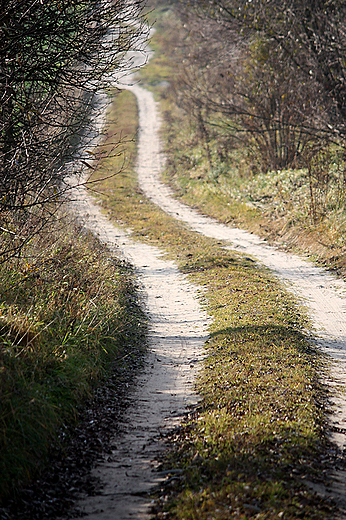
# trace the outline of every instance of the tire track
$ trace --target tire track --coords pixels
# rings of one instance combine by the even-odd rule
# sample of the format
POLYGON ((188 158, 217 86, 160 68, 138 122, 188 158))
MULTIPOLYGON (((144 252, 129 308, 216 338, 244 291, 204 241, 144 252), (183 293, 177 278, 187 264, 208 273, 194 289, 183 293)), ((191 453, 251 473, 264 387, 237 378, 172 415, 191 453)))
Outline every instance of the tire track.
POLYGON ((151 503, 149 493, 153 487, 167 477, 157 471, 158 459, 164 448, 164 433, 178 424, 191 405, 197 404, 197 397, 193 392, 194 377, 200 361, 203 357, 203 348, 207 335, 208 317, 198 304, 198 288, 187 281, 186 277, 180 273, 174 263, 161 258, 162 252, 157 248, 133 241, 128 233, 110 223, 84 189, 80 187, 76 190, 72 210, 83 220, 85 227, 99 237, 117 256, 121 255, 133 264, 142 287, 142 293, 150 318, 149 352, 146 361, 146 368, 136 381, 136 389, 130 397, 131 405, 124 419, 125 434, 114 439, 112 455, 96 466, 92 474, 101 481, 102 491, 95 496, 84 497, 76 504, 81 518, 91 520, 145 520, 150 518, 151 503))
MULTIPOLYGON (((327 383, 332 387, 345 389, 346 379, 346 283, 301 257, 275 249, 257 236, 244 230, 229 227, 201 214, 192 208, 175 199, 173 191, 160 181, 160 174, 164 165, 164 158, 159 140, 160 121, 157 105, 151 92, 137 85, 123 87, 133 91, 137 99, 139 110, 139 125, 138 162, 137 168, 139 184, 147 197, 171 216, 189 225, 191 229, 208 237, 224 241, 226 249, 236 250, 252 257, 266 266, 280 279, 306 309, 312 320, 315 334, 314 341, 324 353, 330 356, 331 368, 327 383)), ((334 411, 330 418, 332 440, 343 450, 346 446, 346 400, 342 391, 333 395, 334 411)))
MULTIPOLYGON (((120 252, 134 264, 142 284, 152 322, 148 368, 139 381, 137 390, 132 397, 133 404, 126 418, 127 426, 125 436, 115 440, 116 448, 112 456, 95 468, 95 473, 105 485, 102 493, 95 497, 86 497, 78 503, 84 517, 90 520, 110 520, 149 519, 150 503, 147 492, 165 477, 156 471, 158 457, 164 447, 161 434, 179 421, 189 403, 193 404, 196 398, 192 392, 193 379, 198 362, 203 356, 202 351, 208 319, 199 307, 196 298, 198 289, 187 282, 172 262, 162 261, 160 249, 131 241, 130 234, 113 226, 102 214, 91 198, 80 187, 74 209, 86 221, 86 226, 114 251, 120 252)), ((174 193, 158 179, 165 162, 159 139, 160 122, 157 105, 151 93, 133 82, 133 77, 128 76, 117 87, 129 89, 136 95, 139 111, 139 133, 137 169, 139 183, 146 196, 171 216, 189 225, 192 230, 212 238, 224 241, 224 247, 250 255, 268 267, 277 276, 308 310, 316 332, 314 342, 333 360, 327 382, 331 386, 345 386, 346 350, 346 284, 300 257, 276 250, 254 234, 221 224, 174 199, 174 193)), ((346 443, 346 408, 343 393, 334 394, 334 412, 331 416, 331 437, 342 450, 346 443)), ((335 472, 333 490, 314 489, 319 492, 339 498, 345 496, 345 474, 335 472)))

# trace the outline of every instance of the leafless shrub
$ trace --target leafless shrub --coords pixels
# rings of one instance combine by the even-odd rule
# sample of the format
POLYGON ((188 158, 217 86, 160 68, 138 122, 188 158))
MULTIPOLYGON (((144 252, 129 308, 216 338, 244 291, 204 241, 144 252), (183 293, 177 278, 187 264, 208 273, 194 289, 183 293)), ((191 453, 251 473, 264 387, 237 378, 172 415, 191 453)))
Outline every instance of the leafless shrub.
POLYGON ((146 30, 142 16, 143 0, 95 0, 44 2, 33 0, 0 0, 0 232, 4 240, 0 259, 19 251, 21 246, 30 236, 29 228, 36 234, 49 217, 43 208, 58 201, 67 189, 64 179, 71 172, 66 170, 65 163, 76 152, 80 136, 87 131, 94 94, 107 85, 114 71, 130 66, 124 59, 126 52, 140 45, 146 30))

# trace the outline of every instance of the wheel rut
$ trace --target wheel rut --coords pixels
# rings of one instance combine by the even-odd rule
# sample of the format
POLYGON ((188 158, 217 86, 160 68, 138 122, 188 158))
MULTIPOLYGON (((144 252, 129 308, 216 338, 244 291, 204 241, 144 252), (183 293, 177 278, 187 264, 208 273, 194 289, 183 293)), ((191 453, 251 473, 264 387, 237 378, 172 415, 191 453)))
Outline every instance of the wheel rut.
MULTIPOLYGON (((236 250, 250 256, 255 260, 269 268, 286 286, 306 309, 311 318, 315 334, 313 340, 329 358, 331 363, 330 382, 345 388, 346 382, 346 283, 301 257, 276 249, 257 236, 244 230, 230 227, 202 214, 175 199, 172 190, 160 181, 160 173, 164 164, 164 157, 161 150, 158 130, 160 126, 158 108, 152 93, 137 85, 127 87, 136 95, 139 107, 140 129, 138 151, 138 178, 140 186, 149 199, 174 218, 188 224, 191 229, 208 237, 223 241, 225 249, 236 250)), ((331 417, 333 427, 332 438, 342 450, 346 445, 346 401, 341 392, 334 396, 335 412, 331 417)))
MULTIPOLYGON (((162 259, 160 249, 133 241, 130 233, 115 227, 106 219, 92 199, 80 188, 75 204, 75 210, 88 228, 113 250, 130 260, 136 268, 151 319, 150 350, 146 371, 141 378, 132 397, 133 404, 124 420, 127 424, 125 435, 115 440, 116 448, 112 456, 97 466, 93 472, 103 483, 103 490, 99 495, 82 499, 78 504, 84 518, 91 520, 121 520, 150 518, 150 502, 148 492, 166 476, 157 471, 158 458, 164 448, 163 433, 178 423, 189 405, 197 402, 193 392, 193 382, 199 362, 203 356, 203 345, 207 335, 208 318, 198 304, 198 288, 190 284, 173 263, 162 259)), ((127 80, 119 87, 129 89, 136 95, 139 111, 139 134, 137 171, 139 183, 146 196, 171 216, 189 225, 192 230, 224 242, 224 247, 250 255, 258 262, 268 267, 304 305, 311 317, 315 330, 314 341, 332 362, 326 382, 332 388, 344 388, 346 381, 346 284, 303 258, 270 247, 264 240, 248 232, 221 224, 174 199, 174 193, 159 179, 164 163, 159 137, 160 121, 157 105, 151 92, 127 80)), ((333 392, 333 411, 330 417, 332 439, 342 451, 346 445, 346 404, 343 392, 333 392)), ((336 497, 344 508, 345 474, 337 471, 334 476, 334 486, 330 489, 316 489, 320 494, 336 497)))
POLYGON ((197 398, 193 391, 194 378, 199 363, 203 357, 203 346, 207 336, 208 317, 200 307, 198 299, 198 288, 187 281, 186 277, 180 273, 174 263, 161 258, 162 252, 157 248, 133 241, 129 233, 112 225, 83 189, 79 189, 74 202, 74 210, 84 222, 85 226, 118 255, 122 255, 135 266, 146 306, 150 319, 150 344, 144 372, 138 378, 135 391, 130 396, 130 406, 123 420, 125 432, 113 442, 112 456, 108 456, 93 470, 93 474, 101 483, 102 491, 95 496, 81 498, 77 505, 81 518, 92 520, 111 520, 146 519, 150 517, 151 502, 149 495, 150 490, 167 477, 158 471, 158 460, 164 448, 164 433, 178 425, 190 406, 196 404, 197 398))

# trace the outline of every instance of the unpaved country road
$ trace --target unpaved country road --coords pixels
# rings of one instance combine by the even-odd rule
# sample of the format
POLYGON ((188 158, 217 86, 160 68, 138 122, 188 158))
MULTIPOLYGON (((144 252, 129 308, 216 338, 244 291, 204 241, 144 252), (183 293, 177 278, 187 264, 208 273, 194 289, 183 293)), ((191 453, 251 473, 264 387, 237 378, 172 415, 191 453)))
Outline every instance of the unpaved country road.
MULTIPOLYGON (((158 132, 160 123, 157 106, 151 93, 137 85, 128 87, 136 96, 138 101, 140 126, 137 170, 139 183, 148 198, 163 209, 167 213, 177 219, 186 223, 195 231, 209 237, 224 241, 225 248, 239 251, 251 256, 269 268, 277 276, 308 310, 316 332, 315 341, 333 361, 331 380, 341 385, 346 384, 346 283, 301 257, 278 250, 268 245, 264 240, 249 232, 224 225, 211 218, 202 215, 195 210, 176 200, 171 189, 160 181, 160 173, 164 163, 158 132)), ((346 429, 346 415, 345 398, 335 398, 338 408, 332 419, 341 430, 346 429)), ((334 439, 342 449, 346 445, 346 432, 333 433, 334 439)))
POLYGON ((100 209, 81 188, 74 203, 74 210, 85 220, 85 225, 118 255, 122 253, 136 268, 138 278, 141 284, 151 322, 150 339, 150 351, 146 361, 146 369, 137 381, 136 390, 130 397, 133 403, 124 419, 126 433, 114 441, 115 448, 112 455, 94 469, 94 475, 100 479, 103 485, 102 491, 98 496, 86 497, 79 502, 78 507, 84 518, 91 520, 123 520, 148 518, 151 504, 147 493, 166 476, 156 471, 158 457, 164 448, 162 435, 180 422, 189 405, 196 403, 196 397, 193 393, 193 385, 196 368, 203 355, 203 346, 207 336, 208 317, 198 303, 198 288, 189 283, 172 262, 163 260, 157 248, 133 241, 126 231, 116 228, 102 215, 100 209))
MULTIPOLYGON (((111 458, 106 460, 94 470, 104 484, 103 492, 95 497, 87 497, 78 504, 88 520, 121 520, 149 518, 150 502, 146 493, 165 476, 156 471, 157 458, 163 447, 161 433, 175 424, 183 414, 188 403, 194 401, 192 386, 196 366, 203 355, 203 345, 206 335, 208 318, 199 306, 197 298, 198 289, 187 282, 172 262, 163 261, 159 249, 132 241, 129 232, 115 228, 101 213, 100 209, 84 191, 80 188, 75 208, 91 230, 112 249, 119 251, 135 265, 147 299, 147 306, 152 322, 150 342, 151 346, 147 370, 140 381, 127 417, 128 432, 115 442, 117 448, 111 458)), ((137 96, 139 111, 138 177, 141 187, 148 197, 170 215, 186 223, 196 232, 224 241, 226 248, 234 249, 252 256, 272 270, 308 309, 316 330, 316 343, 334 359, 328 383, 345 385, 346 349, 346 284, 299 257, 273 249, 256 235, 217 223, 174 199, 170 189, 160 182, 159 177, 163 162, 158 133, 160 124, 157 107, 150 92, 137 85, 123 85, 137 96)), ((330 420, 339 429, 331 434, 341 448, 345 445, 346 410, 344 397, 335 397, 335 411, 330 420)), ((336 483, 339 487, 345 485, 342 481, 336 483)))

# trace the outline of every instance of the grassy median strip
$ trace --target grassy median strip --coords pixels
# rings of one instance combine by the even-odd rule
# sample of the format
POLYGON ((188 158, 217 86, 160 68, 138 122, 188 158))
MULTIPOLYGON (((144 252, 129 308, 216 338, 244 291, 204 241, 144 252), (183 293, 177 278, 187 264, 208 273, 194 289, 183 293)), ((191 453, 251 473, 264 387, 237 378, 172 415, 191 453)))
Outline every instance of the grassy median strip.
POLYGON ((83 231, 64 217, 52 224, 46 236, 33 239, 22 252, 22 257, 0 266, 0 346, 0 500, 30 481, 42 469, 52 442, 56 441, 60 428, 75 421, 83 401, 92 396, 94 388, 106 377, 107 371, 125 355, 132 353, 135 358, 144 350, 145 317, 136 299, 136 288, 129 266, 111 257, 91 235, 83 231))
MULTIPOLYGON (((162 467, 172 473, 158 495, 156 518, 187 519, 266 518, 325 518, 330 514, 330 504, 310 492, 303 482, 323 480, 325 471, 330 469, 326 461, 333 451, 325 436, 325 391, 318 378, 324 362, 304 334, 309 325, 303 310, 298 308, 293 299, 271 275, 268 271, 248 258, 223 249, 221 243, 192 232, 185 226, 171 218, 147 200, 137 185, 134 173, 130 168, 99 185, 101 203, 111 218, 131 228, 138 239, 160 246, 190 279, 204 288, 202 299, 213 319, 204 363, 197 382, 197 389, 202 397, 201 403, 184 426, 172 434, 171 453, 162 467)), ((131 93, 119 94, 113 105, 111 117, 134 122, 135 103, 131 93)), ((109 161, 94 174, 102 178, 112 171, 109 161)), ((118 170, 120 158, 114 158, 114 171, 118 170)), ((137 134, 135 124, 131 135, 137 134)))

